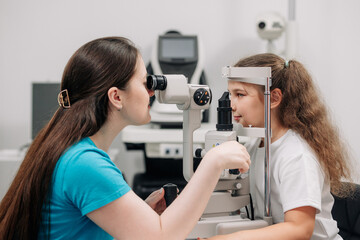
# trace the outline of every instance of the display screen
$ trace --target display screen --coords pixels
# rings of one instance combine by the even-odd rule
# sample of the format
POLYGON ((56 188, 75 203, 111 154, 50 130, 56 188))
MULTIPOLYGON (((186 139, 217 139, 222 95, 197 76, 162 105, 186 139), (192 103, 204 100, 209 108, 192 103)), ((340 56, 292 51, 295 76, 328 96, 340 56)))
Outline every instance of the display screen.
POLYGON ((38 133, 49 121, 58 108, 59 106, 57 101, 57 97, 60 91, 60 83, 33 83, 32 86, 32 138, 34 139, 38 133))
POLYGON ((160 45, 161 47, 161 56, 159 57, 166 58, 195 58, 196 56, 196 47, 195 45, 196 43, 194 38, 163 38, 160 45))

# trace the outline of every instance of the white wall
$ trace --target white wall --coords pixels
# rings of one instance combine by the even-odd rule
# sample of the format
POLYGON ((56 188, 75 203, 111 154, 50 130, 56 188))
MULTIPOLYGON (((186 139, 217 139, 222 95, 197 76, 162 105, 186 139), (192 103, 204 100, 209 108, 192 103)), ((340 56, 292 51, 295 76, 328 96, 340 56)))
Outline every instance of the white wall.
MULTIPOLYGON (((287 17, 287 0, 184 0, 180 1, 166 0, 52 0, 0 0, 0 149, 17 148, 31 141, 31 81, 60 81, 63 69, 67 61, 74 51, 86 42, 95 38, 112 35, 119 35, 128 37, 135 42, 142 52, 145 62, 149 61, 151 48, 158 35, 170 29, 180 30, 184 34, 196 34, 201 37, 206 54, 205 69, 209 83, 217 99, 226 88, 225 82, 221 79, 220 70, 222 66, 233 64, 238 58, 265 51, 265 42, 259 39, 256 33, 255 19, 258 14, 268 11, 276 11, 287 17)), ((299 58, 307 67, 320 87, 324 96, 344 138, 348 142, 354 157, 360 165, 359 125, 360 115, 356 107, 360 101, 359 92, 360 86, 358 73, 360 50, 360 0, 298 0, 296 17, 299 25, 299 58)), ((212 108, 211 121, 216 122, 215 103, 212 108)), ((284 47, 282 38, 276 45, 280 48, 284 47)))

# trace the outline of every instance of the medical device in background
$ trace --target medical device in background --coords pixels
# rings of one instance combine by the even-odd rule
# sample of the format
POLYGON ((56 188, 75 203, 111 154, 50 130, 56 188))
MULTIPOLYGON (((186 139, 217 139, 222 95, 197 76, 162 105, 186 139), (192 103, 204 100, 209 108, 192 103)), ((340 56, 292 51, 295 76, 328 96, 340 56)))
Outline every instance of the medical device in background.
POLYGON ((225 92, 219 100, 218 115, 218 122, 216 126, 216 130, 207 131, 205 135, 205 149, 198 149, 194 151, 193 142, 193 133, 201 124, 200 113, 201 109, 208 108, 211 98, 208 87, 196 85, 186 84, 185 76, 179 75, 148 76, 148 87, 154 90, 158 100, 161 103, 177 104, 177 107, 184 112, 183 119, 183 175, 188 182, 196 169, 196 163, 194 163, 194 152, 197 158, 201 158, 208 151, 212 148, 226 141, 237 140, 240 135, 239 141, 245 144, 249 153, 254 154, 261 138, 264 138, 265 152, 265 157, 264 161, 265 167, 265 200, 264 198, 265 211, 263 219, 250 219, 254 216, 246 216, 239 211, 251 205, 249 178, 247 173, 241 174, 237 169, 230 169, 224 170, 203 214, 198 223, 188 237, 191 239, 198 237, 208 237, 219 234, 224 234, 240 230, 260 228, 272 224, 270 208, 270 168, 269 164, 270 154, 270 102, 271 68, 265 67, 266 68, 250 67, 246 68, 232 67, 225 67, 223 70, 223 76, 229 80, 251 83, 265 86, 265 107, 264 112, 265 124, 265 128, 242 127, 241 125, 236 125, 237 129, 233 129, 229 93, 225 92), (150 87, 156 85, 160 87, 152 87, 150 87), (204 102, 200 101, 204 98, 204 102))
MULTIPOLYGON (((206 80, 204 72, 203 55, 202 45, 197 35, 183 35, 177 31, 169 31, 162 35, 159 36, 152 50, 151 60, 147 68, 147 73, 156 75, 171 74, 183 74, 188 79, 188 83, 195 84, 201 84, 206 85, 206 80)), ((177 127, 181 128, 182 120, 182 112, 177 108, 175 104, 161 104, 154 98, 152 98, 150 113, 152 117, 151 121, 167 127, 177 127)), ((209 114, 208 110, 202 113, 203 122, 208 122, 209 114)))
POLYGON ((276 49, 273 41, 281 37, 281 36, 285 30, 285 21, 283 17, 279 14, 275 12, 268 12, 270 13, 265 13, 259 16, 256 22, 257 22, 257 32, 261 39, 267 40, 267 52, 272 53, 276 53, 276 49))
POLYGON ((60 93, 60 82, 33 82, 32 85, 32 130, 31 135, 32 133, 32 139, 34 139, 38 133, 49 121, 58 108, 59 106, 56 96, 60 93))
POLYGON ((295 20, 295 0, 288 0, 288 8, 289 14, 287 22, 279 13, 273 12, 267 12, 262 14, 258 16, 256 20, 257 32, 260 38, 267 40, 267 52, 282 55, 287 59, 290 59, 296 57, 297 51, 297 38, 298 28, 297 24, 295 20), (277 50, 275 46, 274 41, 278 39, 282 36, 283 32, 285 32, 285 47, 282 51, 277 50))

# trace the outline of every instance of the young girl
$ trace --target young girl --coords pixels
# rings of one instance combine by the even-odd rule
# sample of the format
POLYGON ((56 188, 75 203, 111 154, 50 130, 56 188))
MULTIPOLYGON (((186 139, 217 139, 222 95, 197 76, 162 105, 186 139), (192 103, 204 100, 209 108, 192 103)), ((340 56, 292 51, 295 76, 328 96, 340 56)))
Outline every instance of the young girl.
MULTIPOLYGON (((118 37, 111 37, 94 40, 84 45, 71 57, 64 71, 58 98, 60 106, 50 121, 34 140, 14 180, 0 206, 0 239, 113 239, 184 239, 195 225, 204 209, 223 169, 239 168, 243 172, 247 171, 250 163, 250 158, 244 147, 235 141, 222 144, 208 152, 186 187, 173 203, 159 216, 153 209, 136 195, 125 182, 120 171, 111 161, 106 152, 117 135, 126 125, 140 125, 150 122, 149 107, 149 99, 154 93, 146 88, 146 68, 139 52, 128 39, 118 37)), ((164 193, 158 192, 150 196, 148 203, 156 210, 161 212, 164 193)))
MULTIPOLYGON (((271 208, 274 225, 260 229, 243 231, 227 235, 213 237, 212 240, 229 239, 277 239, 342 239, 338 234, 337 222, 332 219, 331 211, 334 201, 330 191, 339 195, 348 193, 347 189, 342 189, 341 179, 350 178, 350 169, 347 162, 348 157, 344 151, 344 147, 334 127, 330 121, 325 107, 320 99, 310 76, 302 64, 295 60, 285 61, 275 54, 260 54, 243 59, 236 63, 234 67, 271 67, 272 72, 271 101, 271 127, 272 131, 270 167, 271 175, 271 208)), ((264 87, 230 80, 227 87, 230 93, 234 120, 244 126, 264 127, 264 87)), ((264 185, 263 155, 252 160, 250 170, 252 195, 255 199, 255 217, 262 217, 264 212, 264 185)), ((258 154, 264 150, 260 148, 258 154)))

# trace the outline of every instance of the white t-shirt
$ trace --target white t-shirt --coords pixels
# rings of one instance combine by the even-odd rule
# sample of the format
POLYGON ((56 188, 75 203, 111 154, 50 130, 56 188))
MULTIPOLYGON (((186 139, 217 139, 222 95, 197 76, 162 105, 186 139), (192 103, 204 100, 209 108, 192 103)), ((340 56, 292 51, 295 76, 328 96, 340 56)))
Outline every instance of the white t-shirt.
MULTIPOLYGON (((300 207, 307 206, 314 207, 317 211, 314 231, 311 239, 342 239, 338 234, 337 222, 332 218, 331 211, 333 206, 334 200, 330 192, 330 186, 325 180, 325 176, 319 163, 314 153, 305 140, 299 134, 289 129, 286 134, 276 141, 271 144, 270 171, 271 176, 270 185, 270 192, 271 210, 274 223, 284 222, 284 213, 289 210, 300 207)), ((258 148, 255 159, 253 159, 250 168, 250 185, 255 211, 255 217, 264 217, 264 148, 258 148)))

